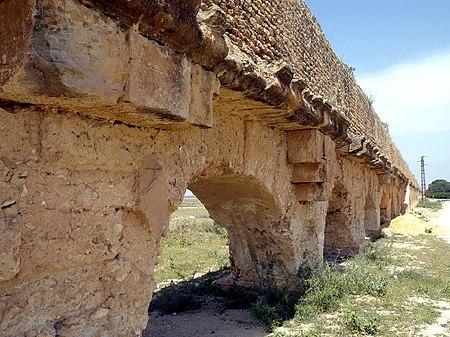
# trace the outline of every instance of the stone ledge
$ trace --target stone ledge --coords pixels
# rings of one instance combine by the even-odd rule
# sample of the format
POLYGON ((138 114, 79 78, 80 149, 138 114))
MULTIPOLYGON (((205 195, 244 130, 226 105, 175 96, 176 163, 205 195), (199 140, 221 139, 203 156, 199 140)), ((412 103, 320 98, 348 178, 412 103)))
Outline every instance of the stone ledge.
MULTIPOLYGON (((266 120, 267 124, 286 130, 316 129, 328 135, 341 146, 350 143, 350 138, 348 134, 350 122, 341 112, 322 97, 311 94, 303 80, 297 76, 288 64, 281 64, 273 69, 260 65, 256 65, 250 57, 237 48, 230 40, 226 39, 230 51, 226 59, 215 66, 212 70, 217 73, 222 86, 242 93, 245 98, 261 102, 279 110, 278 116, 272 115, 266 120)), ((263 117, 259 119, 264 121, 263 117)))
POLYGON ((184 56, 167 49, 131 30, 123 30, 115 21, 72 0, 57 0, 53 2, 44 0, 34 9, 36 18, 30 30, 29 45, 29 54, 22 62, 18 70, 0 89, 0 100, 23 104, 42 105, 82 113, 141 126, 162 126, 180 121, 204 127, 213 127, 212 101, 214 96, 218 94, 219 84, 214 74, 191 62, 184 56), (86 24, 93 29, 87 30, 86 24))

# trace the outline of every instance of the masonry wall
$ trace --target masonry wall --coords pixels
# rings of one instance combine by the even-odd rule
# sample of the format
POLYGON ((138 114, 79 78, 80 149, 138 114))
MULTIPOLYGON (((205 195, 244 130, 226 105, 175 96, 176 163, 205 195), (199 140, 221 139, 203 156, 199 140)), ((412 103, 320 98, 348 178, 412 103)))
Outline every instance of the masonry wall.
POLYGON ((303 1, 293 0, 280 2, 275 0, 237 1, 208 0, 202 5, 205 10, 215 5, 220 7, 226 14, 226 18, 229 28, 225 34, 239 51, 247 54, 252 61, 258 64, 258 71, 269 73, 275 68, 284 63, 288 64, 299 77, 306 82, 307 88, 315 95, 321 96, 335 106, 351 121, 350 130, 352 136, 363 136, 375 145, 397 167, 406 174, 408 179, 414 182, 414 187, 418 188, 415 179, 389 136, 387 124, 383 123, 375 113, 367 96, 357 84, 349 65, 344 64, 335 54, 323 33, 318 22, 303 1))
POLYGON ((272 276, 281 281, 292 280, 301 264, 314 265, 321 261, 321 251, 317 249, 322 236, 304 217, 316 217, 321 208, 309 206, 309 213, 295 202, 295 194, 289 179, 291 173, 287 162, 285 134, 237 117, 231 117, 223 107, 216 106, 216 128, 207 130, 193 126, 182 130, 166 130, 134 128, 121 124, 99 122, 89 118, 47 110, 19 108, 8 112, 0 108, 2 123, 0 130, 5 141, 0 145, 2 178, 0 199, 2 203, 0 221, 2 237, 0 273, 0 307, 2 336, 93 336, 98 334, 120 336, 138 335, 147 323, 147 309, 154 286, 153 273, 161 237, 167 230, 169 215, 177 208, 187 187, 192 187, 204 200, 216 221, 228 228, 231 240, 231 256, 235 281, 250 285, 258 280, 258 269, 267 258, 278 262, 272 276))

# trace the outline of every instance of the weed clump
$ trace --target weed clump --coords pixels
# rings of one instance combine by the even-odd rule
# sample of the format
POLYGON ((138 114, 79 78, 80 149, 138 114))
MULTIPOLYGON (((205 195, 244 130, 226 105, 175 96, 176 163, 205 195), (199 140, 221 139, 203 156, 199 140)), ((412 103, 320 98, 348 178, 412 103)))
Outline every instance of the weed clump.
POLYGON ((291 291, 286 287, 280 288, 272 287, 258 293, 256 303, 253 304, 252 309, 252 316, 256 319, 266 324, 269 329, 273 329, 281 325, 283 321, 294 317, 296 310, 296 304, 300 296, 300 293, 291 291))
POLYGON ((444 208, 441 201, 434 201, 426 200, 424 201, 420 201, 416 206, 416 207, 432 209, 437 210, 444 208))
POLYGON ((304 296, 300 298, 296 306, 296 319, 300 321, 309 321, 317 316, 315 315, 325 312, 330 312, 338 307, 342 299, 350 295, 360 295, 383 296, 387 293, 389 282, 388 278, 374 273, 373 269, 377 270, 386 264, 384 256, 388 247, 378 243, 374 243, 365 249, 361 255, 354 259, 350 266, 343 268, 337 265, 329 264, 319 273, 313 276, 306 281, 308 288, 304 296))
POLYGON ((375 335, 379 332, 378 323, 379 319, 377 316, 371 315, 367 318, 360 314, 358 314, 353 311, 346 315, 346 322, 347 328, 351 331, 363 334, 364 335, 375 335))

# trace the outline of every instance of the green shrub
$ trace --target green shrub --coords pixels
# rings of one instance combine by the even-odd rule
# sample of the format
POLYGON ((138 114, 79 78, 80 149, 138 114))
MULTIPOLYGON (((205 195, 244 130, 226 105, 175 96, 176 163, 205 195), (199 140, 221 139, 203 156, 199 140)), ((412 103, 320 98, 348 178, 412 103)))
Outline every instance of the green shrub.
POLYGON ((252 307, 252 316, 256 319, 265 323, 270 330, 278 326, 284 321, 295 316, 296 311, 295 307, 301 294, 297 292, 290 291, 287 287, 279 288, 272 286, 258 291, 257 302, 252 307))
POLYGON ((381 268, 387 265, 391 262, 388 256, 390 251, 391 251, 392 247, 384 241, 380 240, 381 241, 374 242, 364 247, 362 254, 358 257, 360 261, 361 260, 367 260, 372 263, 381 268))
POLYGON ((427 201, 422 201, 418 203, 416 207, 426 208, 431 209, 442 209, 443 207, 442 202, 438 201, 433 201, 425 200, 427 201))
POLYGON ((296 306, 296 317, 302 320, 308 320, 315 316, 317 313, 329 311, 336 307, 339 299, 343 297, 348 289, 347 281, 345 275, 334 266, 330 265, 324 268, 320 274, 312 276, 306 283, 308 286, 305 296, 301 298, 296 306))
POLYGON ((375 335, 379 331, 378 324, 379 318, 376 316, 370 316, 367 318, 362 317, 353 311, 346 315, 346 325, 349 330, 353 332, 357 332, 366 335, 375 335))
POLYGON ((149 311, 157 310, 162 314, 167 315, 196 309, 200 308, 203 302, 203 297, 201 295, 203 289, 190 283, 188 287, 183 289, 172 284, 171 286, 163 289, 157 294, 154 297, 149 308, 149 311))

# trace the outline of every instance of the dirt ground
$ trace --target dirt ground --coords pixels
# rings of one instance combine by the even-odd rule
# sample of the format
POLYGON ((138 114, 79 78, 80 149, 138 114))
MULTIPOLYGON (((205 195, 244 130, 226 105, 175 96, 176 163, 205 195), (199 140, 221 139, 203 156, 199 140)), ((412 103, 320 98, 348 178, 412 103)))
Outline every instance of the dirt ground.
POLYGON ((212 337, 262 337, 268 335, 267 329, 264 325, 255 322, 252 318, 249 310, 242 310, 242 309, 222 311, 217 305, 211 304, 199 310, 190 311, 179 314, 162 316, 154 312, 149 317, 149 322, 146 329, 143 333, 143 337, 212 337))
POLYGON ((450 243, 450 201, 448 201, 443 204, 444 207, 440 214, 440 215, 436 221, 436 225, 438 229, 442 231, 440 234, 440 236, 450 243))
MULTIPOLYGON (((228 310, 222 311, 216 304, 212 303, 199 310, 195 310, 179 314, 162 316, 155 313, 150 314, 148 325, 143 333, 143 337, 203 337, 207 336, 224 337, 261 337, 268 336, 269 333, 264 325, 254 322, 248 310, 228 310)), ((415 209, 413 213, 402 216, 392 221, 391 228, 396 232, 409 235, 419 234, 423 234, 426 228, 433 228, 433 233, 445 239, 450 243, 450 201, 443 203, 443 209, 439 211, 434 211, 426 209, 415 209)), ((440 331, 430 331, 424 336, 438 336, 440 331)))

